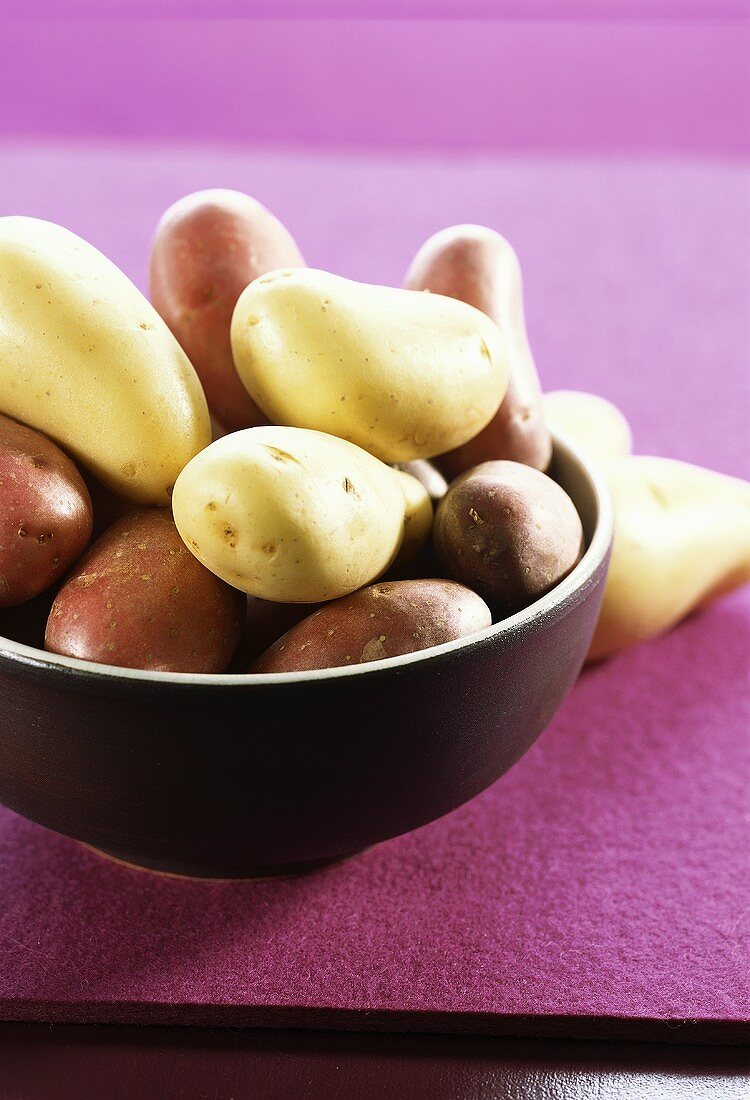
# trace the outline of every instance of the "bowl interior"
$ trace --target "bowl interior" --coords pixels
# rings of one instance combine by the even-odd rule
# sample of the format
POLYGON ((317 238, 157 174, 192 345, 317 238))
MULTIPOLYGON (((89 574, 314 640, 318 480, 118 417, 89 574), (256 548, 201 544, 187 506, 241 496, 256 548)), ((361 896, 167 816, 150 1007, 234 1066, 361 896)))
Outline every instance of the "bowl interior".
MULTIPOLYGON (((11 658, 21 663, 95 677, 140 681, 239 687, 243 685, 325 679, 366 675, 414 663, 432 660, 498 635, 515 631, 522 625, 548 613, 570 598, 573 593, 587 582, 607 555, 611 543, 613 528, 613 513, 609 494, 595 460, 562 435, 556 432, 550 474, 573 499, 582 521, 586 548, 581 560, 568 576, 547 594, 519 612, 473 635, 421 651, 366 664, 311 671, 268 674, 195 674, 146 671, 94 663, 46 652, 10 637, 0 636, 0 657, 11 658)), ((10 610, 17 617, 28 604, 10 610)))

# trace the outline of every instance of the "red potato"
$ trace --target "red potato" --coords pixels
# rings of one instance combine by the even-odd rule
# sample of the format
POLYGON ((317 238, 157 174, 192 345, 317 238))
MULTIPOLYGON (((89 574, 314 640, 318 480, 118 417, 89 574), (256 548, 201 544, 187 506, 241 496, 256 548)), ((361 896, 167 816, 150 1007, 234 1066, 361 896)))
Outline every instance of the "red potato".
POLYGON ((509 459, 543 470, 550 464, 551 439, 543 418, 539 380, 527 339, 524 316, 520 265, 512 246, 499 234, 482 226, 462 225, 440 231, 427 240, 417 253, 407 274, 405 286, 413 290, 426 290, 462 300, 484 312, 496 322, 506 340, 510 377, 507 392, 493 420, 469 442, 432 460, 449 480, 484 461, 498 459, 509 459))
POLYGON ((240 639, 246 613, 246 597, 203 567, 184 545, 168 511, 159 509, 138 510, 119 519, 91 548, 55 598, 46 627, 45 648, 49 651, 95 662, 137 669, 194 673, 220 673, 227 668, 240 639))
POLYGON ((497 618, 504 618, 524 608, 550 590, 571 571, 580 558, 583 544, 582 525, 573 502, 561 487, 545 474, 525 465, 508 461, 496 461, 482 464, 455 480, 437 509, 433 532, 436 552, 448 575, 478 592, 488 603, 497 618))
POLYGON ((230 326, 234 307, 243 289, 258 276, 278 268, 305 266, 297 245, 282 223, 257 201, 238 191, 217 189, 193 193, 182 198, 167 210, 159 222, 151 253, 150 279, 152 303, 186 352, 200 378, 212 413, 227 432, 267 423, 266 418, 247 393, 234 367, 230 339, 230 326))
POLYGON ((367 663, 422 650, 475 633, 491 624, 490 611, 482 599, 469 589, 453 582, 439 579, 420 579, 377 583, 327 604, 290 630, 251 665, 249 671, 255 673, 302 671, 367 663))
POLYGON ((37 431, 0 414, 0 608, 17 605, 39 594, 60 579, 86 548, 92 533, 92 504, 85 484, 75 465, 59 447, 37 431))

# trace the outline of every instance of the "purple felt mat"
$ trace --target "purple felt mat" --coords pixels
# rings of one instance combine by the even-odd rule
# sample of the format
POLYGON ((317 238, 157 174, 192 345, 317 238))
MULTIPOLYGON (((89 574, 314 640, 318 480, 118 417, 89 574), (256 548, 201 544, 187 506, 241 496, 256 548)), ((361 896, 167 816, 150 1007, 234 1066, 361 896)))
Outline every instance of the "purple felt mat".
MULTIPOLYGON (((668 637, 585 673, 553 725, 520 763, 486 793, 442 820, 312 876, 250 884, 210 884, 170 880, 118 866, 0 810, 0 1015, 6 1018, 400 1028, 714 1039, 741 1038, 750 1015, 747 926, 749 736, 748 595, 741 593, 687 622, 668 637)), ((151 225, 166 202, 194 186, 223 183, 246 188, 274 206, 297 233, 309 262, 372 280, 397 280, 421 238, 445 222, 476 219, 498 226, 517 243, 526 272, 530 332, 546 386, 591 387, 617 400, 632 418, 638 449, 675 455, 741 475, 747 467, 747 304, 750 279, 746 177, 738 166, 640 163, 371 161, 190 151, 36 149, 0 149, 0 210, 48 215, 89 236, 141 282, 151 225)))

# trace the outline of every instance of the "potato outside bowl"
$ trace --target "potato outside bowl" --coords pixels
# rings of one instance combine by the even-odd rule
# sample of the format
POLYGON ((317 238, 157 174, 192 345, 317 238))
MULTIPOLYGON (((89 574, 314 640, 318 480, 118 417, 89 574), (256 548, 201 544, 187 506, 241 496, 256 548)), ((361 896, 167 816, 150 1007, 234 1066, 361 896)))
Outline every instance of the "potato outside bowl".
POLYGON ((469 638, 370 665, 282 675, 197 675, 138 672, 69 659, 0 638, 0 802, 31 820, 127 862, 168 873, 223 878, 263 876, 313 868, 426 824, 466 802, 506 772, 528 749, 550 721, 577 678, 592 637, 602 597, 612 539, 612 512, 608 494, 590 461, 561 439, 555 440, 554 473, 579 508, 588 544, 581 562, 559 586, 522 612, 469 638))

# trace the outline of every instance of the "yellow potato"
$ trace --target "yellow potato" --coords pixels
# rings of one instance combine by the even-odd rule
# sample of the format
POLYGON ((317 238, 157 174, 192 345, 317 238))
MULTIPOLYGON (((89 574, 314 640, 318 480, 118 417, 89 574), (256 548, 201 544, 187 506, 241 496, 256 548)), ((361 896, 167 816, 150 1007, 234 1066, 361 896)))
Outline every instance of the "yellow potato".
POLYGON ((393 565, 398 567, 414 559, 423 548, 431 533, 433 521, 433 507, 431 498, 424 484, 416 477, 407 472, 396 469, 395 473, 403 492, 405 507, 403 531, 401 545, 393 565))
POLYGON ((433 456, 469 441, 494 415, 506 391, 508 376, 504 339, 495 323, 473 306, 439 295, 361 284, 312 269, 284 269, 256 279, 241 295, 232 318, 231 338, 235 365, 249 393, 271 421, 320 430, 351 441, 388 463, 433 456))
POLYGON ((177 475, 188 460, 210 442, 211 430, 204 394, 191 364, 158 314, 125 275, 95 248, 60 226, 31 217, 0 217, 0 411, 46 433, 89 468, 99 480, 120 495, 143 504, 167 505, 177 475))
POLYGON ((669 630, 695 608, 750 580, 750 483, 686 463, 668 459, 628 455, 602 464, 615 504, 615 532, 613 553, 602 609, 588 659, 600 658, 669 630))
POLYGON ((632 434, 628 422, 620 410, 608 400, 600 396, 580 391, 561 390, 544 393, 542 400, 543 414, 548 427, 567 435, 596 458, 613 458, 630 454, 632 449, 632 434))
POLYGON ((205 566, 230 584, 264 600, 288 603, 317 603, 348 594, 379 576, 389 565, 400 548, 404 531, 405 499, 397 473, 355 445, 323 433, 297 428, 266 426, 247 429, 219 439, 190 462, 177 479, 172 500, 175 522, 185 543, 205 566))

